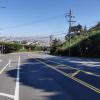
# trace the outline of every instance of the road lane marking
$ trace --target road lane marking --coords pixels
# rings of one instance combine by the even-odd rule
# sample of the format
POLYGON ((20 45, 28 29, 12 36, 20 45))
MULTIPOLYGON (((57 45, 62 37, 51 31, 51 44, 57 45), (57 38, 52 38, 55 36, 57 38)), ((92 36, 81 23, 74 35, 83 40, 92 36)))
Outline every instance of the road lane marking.
POLYGON ((9 61, 6 66, 0 71, 0 74, 2 74, 4 70, 8 67, 9 63, 9 61))
POLYGON ((87 74, 98 77, 100 78, 100 75, 90 72, 82 70, 81 69, 72 67, 65 64, 62 64, 51 60, 47 60, 47 61, 52 62, 56 64, 66 65, 66 67, 73 69, 79 70, 79 71, 84 73, 87 74))
POLYGON ((19 100, 19 84, 20 72, 20 55, 18 61, 17 73, 16 84, 15 91, 15 95, 14 100, 19 100))
POLYGON ((17 60, 13 60, 9 59, 9 67, 14 67, 10 65, 12 64, 10 63, 17 63, 18 61, 17 60))
MULTIPOLYGON (((65 64, 63 64, 50 60, 46 60, 52 62, 56 64, 57 64, 68 67, 68 68, 78 70, 76 71, 80 70, 79 71, 89 75, 95 76, 99 78, 100 78, 100 75, 96 74, 95 73, 82 70, 81 69, 72 67, 65 64)), ((29 56, 31 57, 35 56, 33 55, 29 56)), ((64 60, 66 60, 65 58, 64 60)), ((61 62, 62 62, 62 61, 61 60, 61 62)), ((64 62, 64 61, 63 60, 63 62, 64 62)))
POLYGON ((70 76, 75 77, 80 71, 81 70, 78 70, 70 76))
POLYGON ((9 67, 11 67, 11 59, 9 59, 9 67))
POLYGON ((0 96, 8 97, 14 99, 14 95, 12 95, 4 93, 0 93, 0 96))
POLYGON ((100 94, 100 89, 97 88, 79 79, 71 76, 66 73, 62 71, 57 69, 51 65, 48 64, 38 59, 34 59, 40 62, 50 68, 54 70, 67 77, 77 82, 90 89, 94 91, 95 92, 100 94))
POLYGON ((0 61, 1 62, 2 62, 1 58, 0 61))

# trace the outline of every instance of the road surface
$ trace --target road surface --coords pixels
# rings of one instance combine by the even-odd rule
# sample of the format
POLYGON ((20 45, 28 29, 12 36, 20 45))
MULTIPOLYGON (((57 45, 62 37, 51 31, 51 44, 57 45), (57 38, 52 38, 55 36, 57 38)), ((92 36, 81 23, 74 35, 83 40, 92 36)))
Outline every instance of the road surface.
POLYGON ((100 100, 100 60, 94 59, 79 58, 63 57, 51 56, 46 54, 40 53, 14 53, 10 54, 0 55, 0 100, 100 100))

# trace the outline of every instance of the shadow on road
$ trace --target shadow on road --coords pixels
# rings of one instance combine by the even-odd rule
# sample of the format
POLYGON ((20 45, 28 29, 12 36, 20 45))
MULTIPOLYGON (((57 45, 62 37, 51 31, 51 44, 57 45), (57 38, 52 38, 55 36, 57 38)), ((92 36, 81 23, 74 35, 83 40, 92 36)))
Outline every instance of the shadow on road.
MULTIPOLYGON (((21 63, 23 63, 20 67, 20 85, 23 86, 23 85, 29 87, 31 87, 33 89, 33 92, 31 89, 30 92, 31 90, 35 95, 35 91, 34 91, 35 89, 36 91, 39 90, 39 92, 37 92, 35 99, 38 100, 76 100, 74 99, 73 99, 71 95, 69 95, 68 91, 63 87, 64 86, 60 84, 64 81, 64 77, 61 75, 60 75, 51 69, 44 65, 33 59, 28 59, 25 61, 21 63), (47 99, 38 99, 40 97, 42 98, 43 97, 47 99), (57 81, 61 78, 62 79, 61 82, 57 81), (58 80, 57 78, 58 76, 58 80)), ((16 78, 17 69, 13 69, 15 70, 11 70, 7 72, 7 74, 9 77, 13 77, 16 78)), ((21 91, 21 88, 20 89, 21 91)))
MULTIPOLYGON (((38 92, 37 91, 36 98, 34 99, 39 100, 90 100, 88 99, 93 100, 99 100, 99 97, 97 93, 95 93, 89 89, 84 86, 79 84, 71 79, 66 77, 66 76, 60 74, 52 69, 51 69, 45 65, 33 59, 28 59, 25 61, 23 61, 21 66, 20 67, 20 82, 21 86, 25 86, 30 87, 33 89, 32 91, 33 95, 35 91, 34 90, 38 90, 38 89, 42 91, 38 92), (38 99, 38 97, 44 97, 47 99, 38 99)), ((13 69, 15 70, 11 70, 7 72, 7 74, 9 77, 13 77, 16 78, 16 75, 17 69, 13 69)), ((45 58, 45 60, 48 59, 50 58, 45 58)), ((58 65, 53 65, 56 66, 58 65)), ((52 59, 51 57, 50 59, 52 59)), ((21 91, 21 88, 20 89, 21 91)))

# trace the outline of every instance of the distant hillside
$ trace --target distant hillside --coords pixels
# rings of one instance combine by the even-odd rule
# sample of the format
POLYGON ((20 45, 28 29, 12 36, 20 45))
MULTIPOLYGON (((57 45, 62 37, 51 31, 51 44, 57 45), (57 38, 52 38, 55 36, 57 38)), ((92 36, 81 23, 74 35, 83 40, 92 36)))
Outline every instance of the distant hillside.
MULTIPOLYGON (((100 57, 100 21, 99 23, 90 29, 86 31, 82 31, 78 33, 73 33, 71 36, 71 48, 70 46, 71 53, 70 51, 71 56, 75 56, 88 57, 100 57)), ((69 38, 67 38, 66 41, 57 47, 56 48, 52 54, 60 55, 64 56, 68 56, 69 54, 69 38)))

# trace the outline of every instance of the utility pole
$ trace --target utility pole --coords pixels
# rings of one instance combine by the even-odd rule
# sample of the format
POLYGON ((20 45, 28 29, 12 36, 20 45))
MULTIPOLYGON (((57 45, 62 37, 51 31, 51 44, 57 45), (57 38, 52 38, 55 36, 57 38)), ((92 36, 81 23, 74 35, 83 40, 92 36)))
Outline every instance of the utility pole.
POLYGON ((75 21, 72 19, 76 17, 72 15, 72 10, 70 10, 69 13, 68 13, 64 16, 68 19, 69 27, 68 31, 69 37, 69 56, 71 56, 71 32, 72 24, 76 22, 77 21, 75 21))

